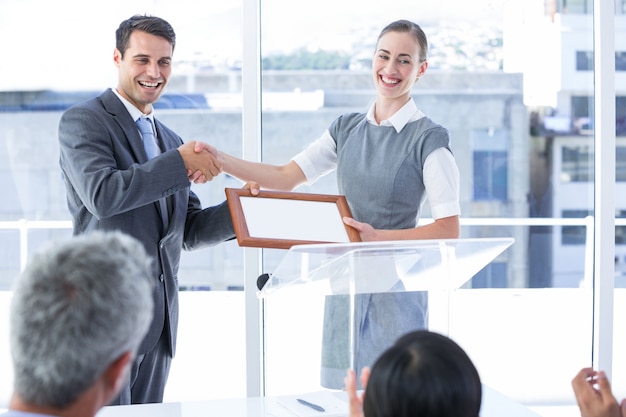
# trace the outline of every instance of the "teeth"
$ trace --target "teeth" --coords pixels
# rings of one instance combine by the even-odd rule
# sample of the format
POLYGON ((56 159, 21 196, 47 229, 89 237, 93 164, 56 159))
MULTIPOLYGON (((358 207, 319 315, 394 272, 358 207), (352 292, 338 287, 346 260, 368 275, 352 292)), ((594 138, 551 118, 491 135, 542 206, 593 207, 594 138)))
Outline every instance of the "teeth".
POLYGON ((383 82, 390 84, 395 84, 399 82, 399 80, 394 79, 390 79, 386 77, 382 76, 381 78, 383 82))
POLYGON ((140 81, 139 83, 144 86, 149 87, 157 87, 158 85, 158 83, 152 83, 140 81))

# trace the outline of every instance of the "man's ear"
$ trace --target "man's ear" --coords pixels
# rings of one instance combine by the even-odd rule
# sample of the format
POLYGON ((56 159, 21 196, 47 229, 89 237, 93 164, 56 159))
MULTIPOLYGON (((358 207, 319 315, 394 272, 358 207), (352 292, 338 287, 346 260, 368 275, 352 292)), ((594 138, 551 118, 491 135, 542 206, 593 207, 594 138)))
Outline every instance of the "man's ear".
POLYGON ((111 363, 105 371, 102 378, 109 388, 113 391, 112 398, 116 395, 126 381, 133 357, 131 351, 125 352, 111 363))
POLYGON ((121 51, 118 50, 120 49, 115 48, 113 54, 113 59, 116 66, 118 66, 120 65, 122 60, 122 56, 121 51))

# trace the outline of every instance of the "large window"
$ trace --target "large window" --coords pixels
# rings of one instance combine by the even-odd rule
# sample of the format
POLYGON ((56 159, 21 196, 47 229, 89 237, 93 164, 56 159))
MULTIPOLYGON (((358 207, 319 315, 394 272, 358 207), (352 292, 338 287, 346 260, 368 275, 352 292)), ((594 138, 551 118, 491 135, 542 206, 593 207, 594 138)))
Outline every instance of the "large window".
MULTIPOLYGON (((429 69, 413 90, 413 97, 424 114, 449 129, 452 149, 461 173, 462 238, 515 237, 515 243, 465 285, 451 293, 450 335, 469 351, 486 385, 528 405, 573 403, 569 379, 592 357, 593 241, 588 216, 598 212, 593 196, 596 177, 594 119, 599 116, 594 101, 593 29, 591 1, 561 1, 539 5, 524 0, 474 1, 445 0, 422 8, 414 0, 356 1, 230 0, 218 3, 187 0, 130 0, 96 4, 74 0, 0 0, 0 34, 6 42, 0 75, 0 184, 5 193, 0 205, 0 293, 6 296, 29 255, 47 241, 71 235, 71 222, 58 166, 57 125, 62 112, 70 105, 116 85, 116 71, 111 59, 115 29, 122 19, 145 12, 167 18, 178 32, 173 75, 167 92, 157 107, 157 117, 187 140, 203 140, 230 154, 242 156, 247 146, 259 147, 259 160, 281 165, 320 136, 336 117, 347 112, 366 112, 375 98, 371 62, 378 33, 388 22, 402 17, 420 23, 429 39, 429 69), (242 135, 242 123, 250 102, 261 122, 258 134, 242 135), (255 91, 245 90, 244 78, 261 65, 258 107, 255 91), (241 17, 260 9, 260 30, 251 36, 241 17), (258 40, 262 54, 251 61, 244 59, 244 40, 258 40), (529 104, 528 84, 540 90, 529 104), (542 34, 541 42, 528 42, 528 34, 542 34), (548 64, 542 59, 518 59, 538 56, 555 58, 548 64), (562 129, 550 128, 557 118, 562 129)), ((257 289, 244 286, 246 276, 274 271, 286 254, 281 250, 262 250, 259 271, 247 271, 247 252, 232 241, 183 255, 179 277, 181 290, 181 334, 166 396, 169 401, 246 396, 245 346, 259 342, 246 336, 245 311, 254 310, 254 297, 244 297, 257 289)), ((304 359, 297 339, 286 333, 321 313, 321 299, 284 300, 288 309, 280 316, 266 347, 270 394, 318 387, 317 348, 295 382, 288 376, 304 359)), ((623 77, 626 23, 618 8, 616 20, 616 133, 623 140, 626 87, 623 77)), ((224 187, 241 187, 239 180, 223 174, 208 184, 191 186, 206 206, 225 200, 224 187)), ((616 147, 616 218, 624 218, 626 189, 625 146, 616 147)), ((335 172, 296 190, 302 192, 337 193, 335 172)), ((624 226, 616 228, 616 269, 625 271, 624 226)), ((0 382, 0 409, 11 387, 0 382)), ((431 218, 427 201, 420 216, 423 222, 431 218)), ((7 346, 0 346, 0 361, 8 361, 7 346)))
MULTIPOLYGON (((592 71, 594 66, 593 59, 594 61, 593 53, 589 51, 576 51, 576 71, 592 71)), ((620 51, 615 53, 615 70, 621 72, 626 71, 626 52, 620 51)))
POLYGON ((473 165, 473 196, 474 200, 481 200, 507 202, 508 197, 508 166, 509 162, 508 153, 508 133, 505 131, 496 131, 490 129, 486 131, 476 131, 472 132, 473 165))

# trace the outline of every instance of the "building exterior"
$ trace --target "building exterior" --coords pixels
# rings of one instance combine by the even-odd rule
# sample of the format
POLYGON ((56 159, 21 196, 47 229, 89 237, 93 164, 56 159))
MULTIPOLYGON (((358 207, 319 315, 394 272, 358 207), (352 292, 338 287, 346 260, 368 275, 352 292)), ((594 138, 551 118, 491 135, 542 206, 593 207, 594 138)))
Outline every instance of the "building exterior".
MULTIPOLYGON (((521 74, 440 72, 433 69, 414 89, 414 96, 420 108, 431 118, 449 129, 454 153, 462 174, 461 195, 462 217, 528 217, 528 121, 523 99, 521 74)), ((14 219, 69 220, 58 164, 57 125, 62 111, 72 102, 96 95, 100 92, 22 92, 0 93, 0 137, 5 138, 6 148, 0 154, 0 176, 10 194, 0 205, 3 218, 14 219), (36 127, 28 121, 33 117, 37 119, 36 127)), ((370 71, 301 71, 297 72, 264 72, 264 88, 263 137, 264 161, 283 163, 321 134, 335 117, 346 111, 365 111, 374 97, 370 71)), ((229 153, 241 155, 241 88, 240 72, 222 74, 202 73, 172 78, 167 96, 158 107, 158 117, 188 140, 196 139, 208 142, 229 153)), ((228 270, 230 260, 236 265, 241 249, 230 243, 212 249, 208 258, 205 252, 185 254, 180 284, 192 287, 241 288, 241 273, 234 273, 221 281, 222 269, 228 270)), ((478 278, 472 286, 527 286, 526 270, 513 267, 526 257, 527 230, 503 227, 494 229, 480 228, 480 236, 470 228, 462 231, 464 237, 491 237, 512 236, 516 238, 515 248, 492 266, 499 272, 478 278)), ((221 175, 209 185, 194 188, 206 205, 224 200, 224 186, 239 187, 239 181, 221 175)), ((7 232, 4 268, 17 273, 16 233, 7 232)), ((334 177, 330 175, 311 186, 310 191, 330 193, 336 192, 334 177)), ((41 230, 35 241, 66 231, 41 230)), ((422 216, 430 217, 427 209, 422 216)))
MULTIPOLYGON (((570 219, 582 219, 593 214, 594 81, 593 76, 594 60, 592 0, 544 1, 544 10, 524 9, 511 10, 510 24, 504 26, 505 60, 505 70, 520 71, 525 75, 525 102, 529 109, 531 129, 531 184, 532 210, 537 216, 570 219), (517 55, 506 51, 507 46, 517 50, 517 55), (536 48, 541 44, 554 46, 549 48, 536 48)), ((550 244, 546 251, 534 254, 547 267, 533 275, 549 287, 576 287, 583 284, 588 244, 586 227, 581 225, 567 225, 537 231, 534 237, 550 244)), ((616 204, 616 218, 624 218, 626 207, 626 16, 626 1, 616 0, 615 32, 616 148, 616 187, 614 195, 616 204)), ((618 223, 616 230, 616 286, 626 286, 626 229, 618 223)))

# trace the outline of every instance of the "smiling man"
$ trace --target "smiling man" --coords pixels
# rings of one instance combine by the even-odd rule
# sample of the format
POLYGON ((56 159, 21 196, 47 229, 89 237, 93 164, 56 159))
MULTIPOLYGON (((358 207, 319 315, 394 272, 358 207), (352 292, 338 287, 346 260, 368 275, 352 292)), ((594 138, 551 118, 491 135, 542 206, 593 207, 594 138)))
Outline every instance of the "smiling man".
POLYGON ((172 359, 175 353, 178 317, 178 269, 182 248, 189 250, 216 244, 234 237, 232 223, 226 203, 203 209, 198 198, 190 189, 191 180, 210 180, 221 171, 221 164, 209 150, 195 153, 193 141, 185 143, 178 135, 155 118, 153 106, 165 89, 170 75, 175 42, 175 32, 166 20, 151 16, 134 16, 122 22, 116 32, 116 47, 113 54, 113 61, 119 72, 118 87, 107 90, 98 97, 72 107, 63 114, 59 126, 60 164, 67 192, 68 209, 73 217, 74 235, 96 230, 120 230, 138 239, 155 262, 152 277, 154 284, 154 314, 152 322, 140 346, 126 385, 112 404, 124 404, 161 402, 172 359))

